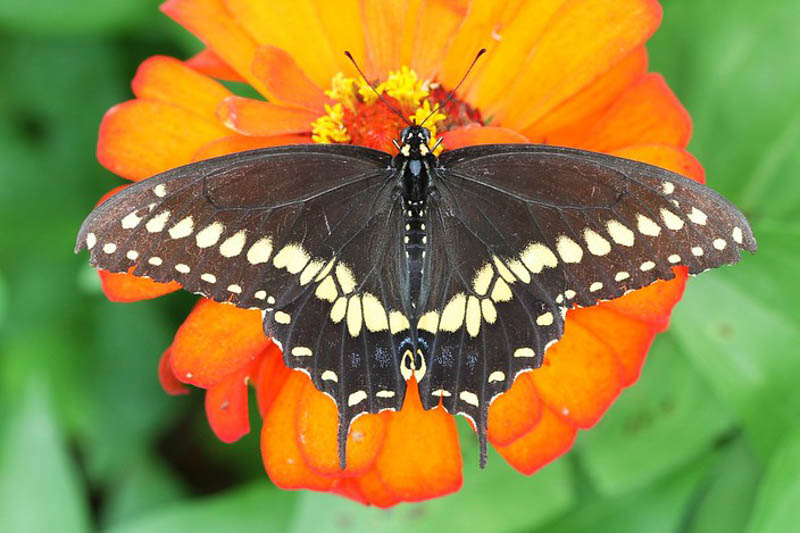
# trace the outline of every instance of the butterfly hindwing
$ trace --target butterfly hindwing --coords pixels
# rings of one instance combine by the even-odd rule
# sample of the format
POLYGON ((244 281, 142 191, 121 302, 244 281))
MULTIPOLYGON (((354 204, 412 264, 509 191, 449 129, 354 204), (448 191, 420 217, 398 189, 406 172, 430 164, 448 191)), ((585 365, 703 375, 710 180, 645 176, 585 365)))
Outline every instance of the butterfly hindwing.
POLYGON ((433 258, 426 281, 429 290, 418 325, 420 338, 425 341, 427 372, 419 387, 423 405, 429 408, 441 402, 449 412, 463 414, 472 419, 479 431, 482 449, 482 461, 485 461, 485 436, 488 406, 494 398, 508 389, 518 374, 540 366, 547 346, 562 335, 565 304, 560 304, 536 281, 519 261, 511 259, 513 249, 506 238, 480 218, 471 220, 472 226, 464 220, 491 206, 481 199, 469 198, 469 206, 461 205, 463 198, 453 194, 445 187, 439 187, 438 194, 432 195, 428 207, 430 253, 433 258))
POLYGON ((563 316, 572 305, 589 306, 673 276, 673 267, 685 265, 691 274, 738 261, 743 248, 754 252, 756 244, 746 220, 727 200, 705 187, 672 172, 641 163, 578 150, 534 145, 483 145, 443 153, 436 171, 435 190, 429 195, 430 265, 423 285, 427 290, 419 310, 421 337, 430 343, 426 377, 420 387, 423 405, 431 406, 441 401, 450 413, 463 413, 473 418, 480 431, 485 431, 485 414, 491 399, 509 387, 517 373, 539 367, 547 347, 563 335, 563 316))
POLYGON ((266 329, 283 346, 287 365, 304 371, 309 374, 316 387, 334 399, 339 409, 340 423, 339 430, 340 460, 345 458, 343 446, 351 421, 362 413, 376 413, 386 409, 398 410, 404 399, 406 383, 400 368, 401 355, 399 351, 409 333, 407 297, 403 289, 407 278, 406 263, 402 260, 403 224, 401 196, 390 188, 384 188, 375 200, 381 207, 374 212, 374 216, 359 221, 360 227, 347 233, 351 236, 337 251, 333 262, 324 266, 306 289, 298 287, 296 291, 286 296, 286 301, 278 301, 282 314, 266 319, 266 329))

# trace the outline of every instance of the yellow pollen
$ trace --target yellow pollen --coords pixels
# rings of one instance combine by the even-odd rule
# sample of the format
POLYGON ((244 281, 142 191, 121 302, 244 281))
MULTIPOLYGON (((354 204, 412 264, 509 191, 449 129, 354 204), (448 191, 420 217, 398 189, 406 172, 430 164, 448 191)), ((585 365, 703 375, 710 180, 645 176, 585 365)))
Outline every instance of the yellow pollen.
MULTIPOLYGON (((385 93, 399 101, 404 106, 412 108, 417 107, 421 104, 422 100, 428 96, 429 92, 427 88, 427 84, 420 80, 416 72, 404 65, 398 71, 390 71, 386 81, 379 84, 376 88, 378 93, 385 93)), ((365 103, 373 103, 378 99, 375 93, 362 79, 359 88, 359 94, 365 103)))
POLYGON ((320 117, 312 123, 312 140, 317 143, 348 143, 351 139, 343 123, 344 112, 341 103, 337 103, 332 106, 325 104, 325 109, 327 114, 320 117))
MULTIPOLYGON (((349 77, 345 77, 343 73, 339 72, 334 75, 331 84, 331 89, 324 92, 333 100, 343 103, 353 110, 357 101, 356 95, 359 85, 359 81, 354 78, 349 77)), ((365 84, 362 79, 361 84, 365 84)))
MULTIPOLYGON (((325 91, 326 95, 336 102, 333 106, 325 105, 326 114, 320 117, 312 123, 312 139, 318 143, 350 143, 351 138, 344 123, 344 105, 351 111, 356 112, 359 104, 381 105, 376 94, 364 80, 345 76, 342 72, 334 75, 331 82, 331 89, 325 91)), ((429 116, 433 108, 428 98, 431 82, 421 80, 415 71, 404 65, 398 71, 390 71, 386 80, 377 85, 375 89, 378 93, 390 96, 398 101, 403 111, 415 110, 408 118, 418 125, 429 116)), ((437 123, 446 118, 445 114, 438 111, 424 123, 431 133, 430 148, 436 144, 437 123)), ((441 146, 435 152, 437 156, 442 150, 441 146)))

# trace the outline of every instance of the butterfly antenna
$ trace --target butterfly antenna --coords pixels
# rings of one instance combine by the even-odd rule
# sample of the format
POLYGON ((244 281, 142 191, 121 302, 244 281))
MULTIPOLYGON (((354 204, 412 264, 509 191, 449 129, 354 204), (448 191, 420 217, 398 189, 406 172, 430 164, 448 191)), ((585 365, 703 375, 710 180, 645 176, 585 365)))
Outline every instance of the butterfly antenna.
POLYGON ((364 80, 383 103, 391 110, 396 114, 402 118, 409 126, 413 125, 404 114, 388 102, 381 93, 377 91, 377 90, 368 79, 358 65, 353 57, 350 52, 346 50, 344 53, 350 61, 351 61, 358 72, 364 80))
POLYGON ((478 60, 487 50, 483 47, 477 54, 468 68, 462 78, 453 90, 449 94, 446 99, 437 106, 420 124, 421 126, 432 116, 441 108, 449 102, 455 95, 457 91, 461 86, 466 79, 478 60))

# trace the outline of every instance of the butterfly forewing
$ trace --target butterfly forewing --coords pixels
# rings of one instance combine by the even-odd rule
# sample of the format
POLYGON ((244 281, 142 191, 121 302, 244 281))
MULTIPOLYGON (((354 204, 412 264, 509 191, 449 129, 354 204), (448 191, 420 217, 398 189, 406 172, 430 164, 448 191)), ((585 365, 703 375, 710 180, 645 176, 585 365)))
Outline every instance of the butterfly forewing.
POLYGON ((484 234, 487 242, 496 245, 499 234, 515 252, 509 260, 522 260, 556 299, 560 295, 581 305, 589 305, 672 276, 672 266, 686 265, 691 274, 738 261, 741 249, 754 250, 756 245, 746 219, 727 200, 708 188, 672 172, 645 164, 600 154, 564 148, 529 145, 487 145, 446 152, 441 159, 443 187, 450 191, 461 207, 461 220, 477 234, 484 234))
POLYGON ((306 371, 317 386, 335 399, 348 420, 360 412, 397 407, 404 397, 405 383, 399 376, 396 341, 388 326, 391 319, 398 330, 408 313, 408 299, 402 285, 407 276, 396 252, 402 250, 402 206, 387 154, 352 146, 307 146, 261 150, 231 155, 173 170, 133 185, 104 202, 87 219, 78 235, 78 248, 90 247, 92 265, 114 272, 128 271, 160 281, 178 280, 185 289, 241 307, 262 309, 265 314, 265 331, 281 343, 288 366, 306 371), (377 307, 386 311, 383 319, 373 316, 377 307), (359 321, 354 306, 364 303, 359 321))

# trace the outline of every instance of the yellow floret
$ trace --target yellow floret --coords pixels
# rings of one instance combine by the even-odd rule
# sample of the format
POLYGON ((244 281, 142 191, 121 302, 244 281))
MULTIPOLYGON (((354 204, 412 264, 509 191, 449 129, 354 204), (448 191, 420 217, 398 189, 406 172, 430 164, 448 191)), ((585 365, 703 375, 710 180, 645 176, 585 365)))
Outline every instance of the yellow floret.
MULTIPOLYGON (((418 125, 431 114, 432 107, 427 98, 429 94, 429 82, 420 80, 416 72, 406 66, 402 66, 399 70, 390 72, 386 80, 373 89, 362 79, 347 77, 341 72, 333 76, 330 89, 325 91, 326 95, 336 102, 333 106, 325 105, 326 114, 314 121, 312 125, 312 139, 318 143, 349 142, 351 138, 343 122, 344 116, 343 105, 355 112, 359 102, 376 105, 378 98, 375 92, 388 94, 399 102, 402 110, 415 109, 416 111, 408 118, 418 125)), ((424 123, 432 135, 430 147, 436 143, 437 123, 446 118, 444 113, 437 111, 424 123)), ((440 146, 435 151, 436 156, 444 149, 440 146)))
POLYGON ((345 77, 343 73, 339 72, 332 77, 331 89, 325 91, 325 94, 335 101, 341 102, 347 105, 353 110, 356 102, 356 92, 358 85, 357 81, 353 78, 345 77))
MULTIPOLYGON (((420 80, 416 72, 406 66, 402 66, 400 70, 390 72, 386 80, 374 88, 379 93, 384 93, 396 99, 403 105, 409 107, 414 107, 419 106, 422 100, 429 95, 428 87, 428 83, 420 80)), ((378 99, 375 93, 365 81, 359 80, 358 93, 361 101, 369 104, 373 103, 378 99)))
POLYGON ((344 113, 341 102, 332 106, 325 104, 326 115, 320 117, 312 123, 312 141, 319 143, 345 143, 351 140, 346 128, 343 123, 344 113))

